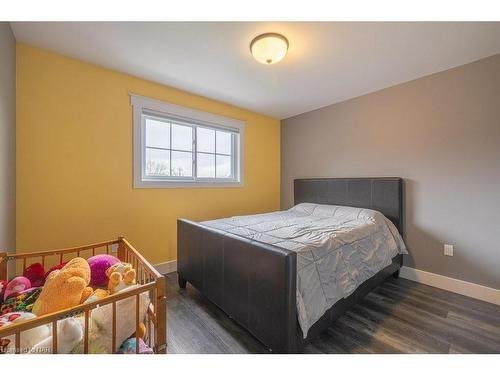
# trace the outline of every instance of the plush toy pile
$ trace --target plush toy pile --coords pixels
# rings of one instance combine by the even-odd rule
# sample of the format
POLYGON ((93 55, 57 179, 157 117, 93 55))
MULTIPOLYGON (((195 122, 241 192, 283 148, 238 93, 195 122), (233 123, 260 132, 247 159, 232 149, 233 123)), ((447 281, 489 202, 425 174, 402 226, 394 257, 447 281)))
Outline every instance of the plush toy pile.
MULTIPOLYGON (((83 303, 90 303, 116 293, 136 287, 136 272, 130 264, 121 262, 118 258, 107 254, 100 254, 87 259, 77 257, 53 267, 46 272, 42 264, 34 263, 25 269, 22 276, 16 277, 9 281, 0 279, 0 327, 31 319, 57 311, 68 309, 83 303)), ((135 353, 135 297, 130 297, 116 302, 117 323, 116 342, 123 344, 111 351, 111 327, 112 313, 110 304, 93 309, 89 323, 90 353, 101 353, 114 352, 117 348, 119 353, 135 353)), ((58 321, 58 353, 81 353, 84 324, 84 318, 76 316, 58 321)), ((49 325, 43 325, 21 333, 21 351, 28 353, 52 353, 52 330, 49 325)), ((5 337, 0 340, 0 353, 8 353, 14 350, 14 337, 5 337)), ((149 302, 148 293, 141 293, 139 311, 143 321, 149 302)), ((139 336, 140 353, 153 353, 142 339, 146 329, 142 329, 139 336)))

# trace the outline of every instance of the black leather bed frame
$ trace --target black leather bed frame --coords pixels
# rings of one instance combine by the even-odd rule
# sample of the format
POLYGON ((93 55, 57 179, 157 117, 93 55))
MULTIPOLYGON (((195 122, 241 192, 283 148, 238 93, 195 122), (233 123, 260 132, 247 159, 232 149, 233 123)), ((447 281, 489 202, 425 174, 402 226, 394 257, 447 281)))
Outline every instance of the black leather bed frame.
MULTIPOLYGON (((402 255, 396 256, 391 264, 358 287, 355 292, 348 297, 339 301, 333 306, 310 328, 307 338, 303 339, 301 330, 297 320, 296 299, 296 253, 285 249, 223 232, 189 220, 178 219, 178 265, 179 284, 182 289, 189 282, 211 301, 263 343, 267 347, 274 352, 291 353, 300 352, 305 344, 316 337, 348 309, 391 275, 397 275, 402 263, 402 255)), ((304 202, 341 205, 374 209, 380 211, 394 223, 403 235, 403 182, 401 178, 323 178, 321 179, 298 179, 294 181, 294 196, 295 204, 304 202)))

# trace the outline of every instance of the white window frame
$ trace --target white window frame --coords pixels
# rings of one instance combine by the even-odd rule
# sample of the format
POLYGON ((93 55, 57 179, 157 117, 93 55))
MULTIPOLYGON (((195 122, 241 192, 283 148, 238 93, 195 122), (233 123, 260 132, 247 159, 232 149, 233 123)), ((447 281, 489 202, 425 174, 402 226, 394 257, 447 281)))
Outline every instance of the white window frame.
POLYGON ((163 188, 228 187, 243 187, 243 174, 244 136, 245 122, 243 121, 221 116, 166 102, 130 93, 133 116, 133 188, 163 188), (193 126, 193 177, 178 177, 173 176, 163 177, 153 177, 145 176, 144 170, 145 164, 145 116, 155 117, 173 121, 177 123, 193 126), (237 134, 233 146, 234 157, 233 162, 233 178, 228 179, 218 178, 196 178, 196 159, 197 155, 196 144, 196 134, 195 127, 204 127, 216 130, 226 130, 237 134))

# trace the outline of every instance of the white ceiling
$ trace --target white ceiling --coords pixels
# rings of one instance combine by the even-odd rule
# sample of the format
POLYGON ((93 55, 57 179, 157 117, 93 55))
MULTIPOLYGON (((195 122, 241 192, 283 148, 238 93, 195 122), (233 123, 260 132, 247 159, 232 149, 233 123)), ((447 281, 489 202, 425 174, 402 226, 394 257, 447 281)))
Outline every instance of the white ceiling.
POLYGON ((353 22, 281 23, 249 22, 157 23, 141 22, 95 23, 68 22, 54 23, 19 22, 11 24, 17 40, 106 67, 279 118, 285 118, 480 59, 500 52, 500 23, 357 23, 353 22), (249 52, 249 42, 257 35, 266 32, 279 32, 286 36, 290 43, 289 52, 282 62, 269 66, 255 62, 249 52))

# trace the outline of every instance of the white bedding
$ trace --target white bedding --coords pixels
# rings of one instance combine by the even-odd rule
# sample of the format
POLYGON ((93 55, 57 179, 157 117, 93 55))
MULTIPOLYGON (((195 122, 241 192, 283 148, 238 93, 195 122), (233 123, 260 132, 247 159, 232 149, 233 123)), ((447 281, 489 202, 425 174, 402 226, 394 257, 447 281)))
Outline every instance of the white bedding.
POLYGON ((390 264, 394 255, 407 253, 405 245, 394 224, 378 211, 350 207, 302 203, 288 210, 256 215, 240 216, 203 222, 202 224, 230 233, 297 252, 297 309, 299 323, 305 338, 310 327, 337 301, 348 296, 363 282, 390 264))

